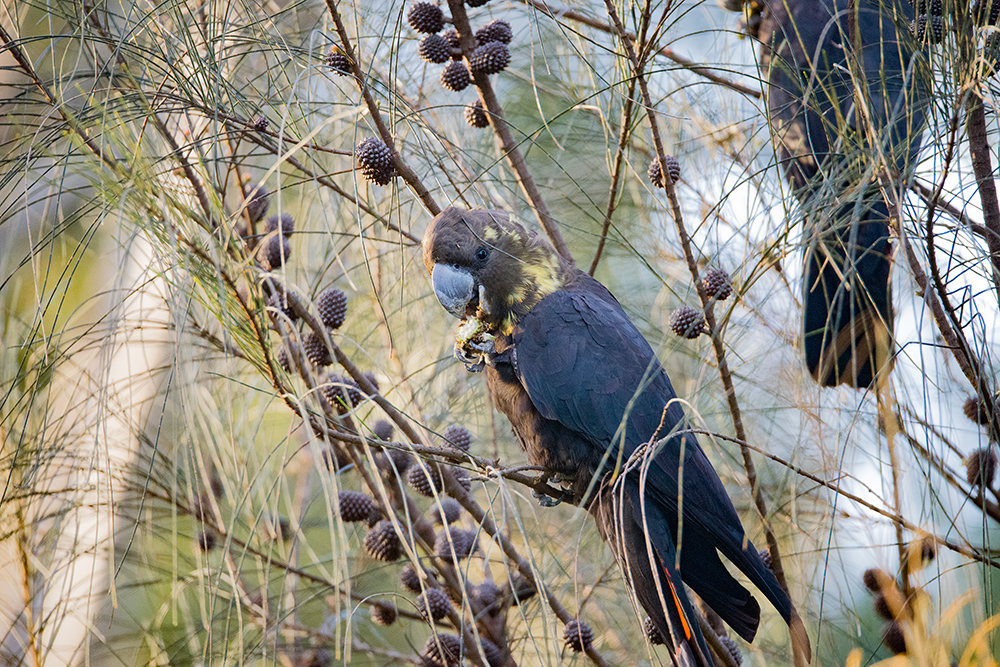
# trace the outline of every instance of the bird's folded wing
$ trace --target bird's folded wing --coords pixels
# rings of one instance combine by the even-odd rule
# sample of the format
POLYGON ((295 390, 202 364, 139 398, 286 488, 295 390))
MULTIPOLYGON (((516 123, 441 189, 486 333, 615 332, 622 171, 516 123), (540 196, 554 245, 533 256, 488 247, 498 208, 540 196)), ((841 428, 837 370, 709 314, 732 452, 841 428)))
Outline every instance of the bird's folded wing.
MULTIPOLYGON (((522 321, 513 334, 516 373, 536 408, 547 419, 556 420, 608 453, 609 467, 623 462, 655 435, 659 440, 684 427, 684 413, 669 380, 648 343, 609 293, 596 290, 592 292, 559 291, 543 299, 522 321)), ((694 520, 712 533, 732 526, 732 539, 744 539, 739 520, 723 485, 692 434, 673 436, 656 450, 643 481, 657 501, 676 512, 681 478, 684 477, 684 520, 694 520)))

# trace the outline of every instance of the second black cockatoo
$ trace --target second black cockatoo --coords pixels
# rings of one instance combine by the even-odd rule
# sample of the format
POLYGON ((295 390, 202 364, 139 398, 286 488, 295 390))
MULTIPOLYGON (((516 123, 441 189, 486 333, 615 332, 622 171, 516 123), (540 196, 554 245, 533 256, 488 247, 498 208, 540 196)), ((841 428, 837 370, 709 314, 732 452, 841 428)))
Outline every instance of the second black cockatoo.
POLYGON ((893 317, 889 280, 892 254, 888 209, 882 188, 902 191, 918 155, 927 98, 907 27, 914 14, 907 0, 854 0, 857 16, 852 13, 852 0, 751 0, 756 9, 762 9, 758 35, 761 41, 760 69, 767 80, 767 112, 779 159, 803 207, 805 219, 805 268, 803 278, 805 359, 812 375, 821 385, 869 387, 879 374, 891 369, 893 317), (861 55, 850 62, 851 44, 860 44, 861 55))
POLYGON ((603 537, 612 548, 635 595, 664 638, 672 644, 675 665, 712 665, 684 583, 748 642, 755 636, 761 613, 756 599, 725 569, 720 554, 736 565, 794 627, 805 648, 809 643, 788 597, 747 537, 727 492, 693 434, 677 432, 685 428, 685 416, 670 382, 652 349, 605 286, 558 255, 549 243, 499 211, 448 209, 432 220, 423 241, 424 260, 439 302, 461 322, 455 353, 477 371, 485 365, 492 401, 509 420, 530 461, 568 482, 573 498, 594 516, 603 537))

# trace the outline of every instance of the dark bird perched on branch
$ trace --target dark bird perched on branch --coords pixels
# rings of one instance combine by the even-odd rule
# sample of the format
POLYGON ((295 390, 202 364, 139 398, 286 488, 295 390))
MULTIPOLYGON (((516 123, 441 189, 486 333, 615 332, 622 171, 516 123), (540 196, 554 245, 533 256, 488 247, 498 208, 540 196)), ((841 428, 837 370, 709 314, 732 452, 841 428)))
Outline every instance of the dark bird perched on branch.
POLYGON ((789 599, 746 536, 727 492, 692 433, 681 433, 685 418, 670 382, 649 345, 605 286, 565 260, 543 239, 498 211, 446 209, 431 222, 423 242, 424 260, 440 303, 462 321, 455 352, 473 371, 485 368, 494 405, 508 418, 530 461, 569 484, 574 501, 587 507, 616 556, 637 598, 665 639, 672 640, 675 664, 712 665, 708 650, 682 581, 688 585, 742 637, 752 641, 759 623, 760 609, 753 596, 729 574, 718 554, 724 555, 755 584, 794 628, 806 653, 809 641, 789 599))
POLYGON ((846 385, 865 388, 881 373, 891 371, 893 315, 889 282, 892 253, 886 188, 903 192, 919 151, 926 97, 910 45, 914 42, 906 27, 914 13, 906 0, 853 0, 857 10, 856 24, 851 0, 765 0, 759 28, 761 69, 767 77, 767 113, 780 162, 805 212, 804 326, 805 359, 812 376, 823 386, 846 385), (861 54, 858 58, 852 44, 860 44, 861 54))

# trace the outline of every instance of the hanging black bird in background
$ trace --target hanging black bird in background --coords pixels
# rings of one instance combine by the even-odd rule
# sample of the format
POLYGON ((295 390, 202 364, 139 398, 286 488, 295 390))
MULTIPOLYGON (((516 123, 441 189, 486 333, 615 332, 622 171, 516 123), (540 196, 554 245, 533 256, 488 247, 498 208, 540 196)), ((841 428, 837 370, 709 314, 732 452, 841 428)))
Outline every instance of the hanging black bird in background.
POLYGON ((767 81, 767 113, 780 162, 801 203, 805 219, 805 268, 803 278, 804 321, 803 326, 805 359, 812 375, 822 386, 846 385, 863 388, 891 369, 893 352, 893 313, 889 280, 892 255, 888 209, 878 180, 881 169, 889 171, 892 189, 903 191, 917 159, 927 100, 911 46, 915 41, 906 28, 914 13, 906 0, 854 0, 858 12, 855 35, 851 35, 851 0, 748 0, 751 17, 747 25, 760 37, 760 68, 767 81), (863 76, 855 78, 847 58, 852 42, 861 44, 863 76), (858 113, 859 99, 868 113, 858 113))
POLYGON ((727 492, 692 433, 675 433, 685 427, 685 418, 670 382, 649 345, 605 286, 560 257, 549 243, 498 211, 447 209, 432 221, 423 240, 424 260, 440 303, 462 321, 455 352, 474 370, 486 368, 491 397, 498 409, 506 415, 529 460, 568 483, 576 502, 586 505, 625 573, 633 592, 664 638, 673 645, 675 665, 712 665, 708 650, 683 583, 690 587, 739 635, 750 642, 756 633, 761 611, 755 598, 724 568, 720 553, 738 567, 788 621, 807 655, 809 641, 789 599, 746 536, 727 492))

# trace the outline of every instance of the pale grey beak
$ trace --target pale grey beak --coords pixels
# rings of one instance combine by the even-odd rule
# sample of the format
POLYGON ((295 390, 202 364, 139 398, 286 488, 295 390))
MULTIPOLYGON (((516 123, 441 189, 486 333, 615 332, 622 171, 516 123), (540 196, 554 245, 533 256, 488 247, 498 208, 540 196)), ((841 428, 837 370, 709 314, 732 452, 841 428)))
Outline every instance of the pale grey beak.
POLYGON ((432 282, 435 293, 439 301, 446 310, 458 318, 464 318, 466 309, 474 294, 474 279, 468 271, 452 265, 440 264, 435 264, 432 273, 432 282))

